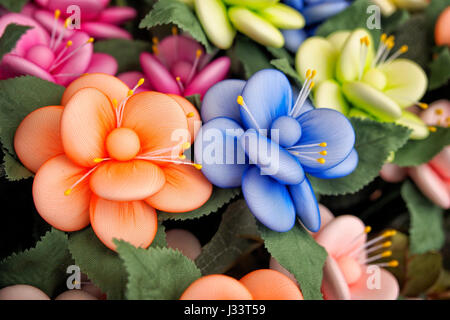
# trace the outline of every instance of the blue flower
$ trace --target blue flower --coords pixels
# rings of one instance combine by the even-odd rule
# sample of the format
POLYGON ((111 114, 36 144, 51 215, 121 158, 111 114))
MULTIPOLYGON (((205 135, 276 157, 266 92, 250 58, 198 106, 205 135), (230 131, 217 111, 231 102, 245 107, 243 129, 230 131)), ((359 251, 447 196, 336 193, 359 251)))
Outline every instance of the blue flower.
POLYGON ((242 187, 244 197, 251 211, 259 221, 272 230, 283 232, 290 230, 293 226, 297 215, 307 229, 316 233, 320 228, 320 218, 318 206, 312 187, 305 174, 325 179, 339 178, 349 174, 357 167, 358 156, 354 148, 355 134, 351 124, 347 118, 337 111, 330 109, 314 109, 307 99, 310 91, 314 84, 313 79, 315 72, 310 72, 295 102, 290 84, 284 73, 274 69, 265 69, 254 74, 248 81, 238 80, 225 80, 211 87, 204 97, 201 112, 204 123, 197 136, 194 148, 196 162, 201 164, 204 175, 215 185, 223 188, 242 187))

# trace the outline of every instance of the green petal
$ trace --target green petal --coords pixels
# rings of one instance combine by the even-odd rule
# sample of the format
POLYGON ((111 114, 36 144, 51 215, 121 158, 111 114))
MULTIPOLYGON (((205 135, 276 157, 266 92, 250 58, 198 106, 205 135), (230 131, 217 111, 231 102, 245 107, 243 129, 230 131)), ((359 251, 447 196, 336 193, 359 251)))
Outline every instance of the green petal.
POLYGON ((403 108, 408 107, 416 103, 422 98, 426 91, 428 83, 427 76, 421 67, 413 61, 405 59, 397 59, 392 62, 381 66, 378 68, 386 75, 387 85, 384 92, 395 101, 403 108))
POLYGON ((394 4, 399 8, 405 9, 413 11, 418 11, 423 9, 426 8, 429 3, 429 0, 393 0, 394 4))
POLYGON ((257 14, 243 7, 231 7, 228 11, 230 19, 235 28, 239 31, 255 41, 263 45, 272 47, 281 48, 284 44, 284 37, 278 29, 270 23, 257 14))
POLYGON ((336 50, 341 51, 346 41, 350 35, 352 33, 349 31, 336 31, 327 36, 326 39, 327 40, 331 43, 336 50))
POLYGON ((381 71, 375 68, 372 68, 365 72, 361 80, 362 81, 368 84, 381 91, 385 89, 387 82, 387 80, 385 74, 381 71))
POLYGON ((246 7, 253 9, 262 9, 269 6, 273 5, 279 2, 281 0, 223 0, 223 2, 229 5, 241 6, 246 7))
POLYGON ((364 119, 373 119, 373 116, 359 109, 355 108, 350 108, 349 112, 348 113, 348 117, 354 117, 364 119))
POLYGON ((423 121, 416 115, 412 113, 407 111, 403 111, 402 113, 402 117, 396 121, 397 124, 405 126, 411 129, 412 131, 410 138, 413 139, 417 140, 421 140, 427 138, 429 135, 429 131, 427 127, 423 121))
POLYGON ((304 17, 296 10, 286 5, 280 3, 268 7, 258 12, 264 18, 270 22, 275 26, 279 28, 286 29, 299 29, 304 27, 305 23, 304 17))
POLYGON ((349 107, 342 93, 340 86, 336 81, 332 80, 325 80, 319 84, 314 93, 314 97, 315 103, 316 108, 328 108, 337 110, 345 115, 348 113, 349 107))
POLYGON ((328 41, 320 37, 311 37, 302 43, 296 55, 296 69, 303 81, 308 69, 313 69, 317 71, 314 81, 318 84, 323 81, 329 79, 333 79, 335 75, 336 61, 338 53, 328 41))
POLYGON ((370 65, 374 56, 374 52, 373 41, 371 35, 366 30, 362 29, 357 29, 353 31, 344 44, 337 62, 336 70, 336 74, 337 78, 340 82, 353 81, 357 80, 359 78, 361 59, 361 38, 365 37, 365 36, 369 37, 369 45, 367 53, 365 65, 364 69, 367 69, 370 65))
POLYGON ((343 84, 342 89, 347 99, 358 108, 359 108, 377 117, 383 121, 394 121, 402 116, 402 111, 398 104, 387 96, 382 92, 365 83, 364 82, 353 82, 348 82, 343 84))
POLYGON ((221 0, 210 0, 206 1, 200 0, 195 0, 195 7, 196 13, 210 41, 216 46, 221 49, 226 49, 230 48, 233 42, 236 32, 228 20, 226 8, 221 0))

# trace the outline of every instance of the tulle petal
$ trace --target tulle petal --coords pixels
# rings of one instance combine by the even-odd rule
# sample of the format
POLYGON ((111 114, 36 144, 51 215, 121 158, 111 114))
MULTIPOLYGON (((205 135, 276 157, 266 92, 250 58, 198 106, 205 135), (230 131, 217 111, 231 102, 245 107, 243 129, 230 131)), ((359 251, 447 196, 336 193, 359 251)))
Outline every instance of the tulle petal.
POLYGON ((86 69, 86 73, 104 73, 112 75, 116 75, 118 68, 118 64, 114 57, 108 54, 100 53, 94 53, 91 60, 90 64, 87 70, 86 69))
POLYGON ((429 163, 436 172, 442 177, 447 180, 450 180, 450 146, 446 146, 438 155, 436 155, 429 163))
POLYGON ((356 168, 358 164, 358 159, 359 159, 357 151, 353 148, 352 150, 345 160, 340 163, 334 167, 331 168, 324 171, 314 173, 310 174, 321 179, 334 179, 343 177, 348 175, 352 173, 356 168))
POLYGON ((12 54, 6 54, 1 61, 0 67, 2 74, 2 78, 16 77, 17 76, 28 75, 36 77, 52 82, 56 82, 55 78, 47 71, 42 68, 34 63, 22 57, 12 54))
POLYGON ((399 285, 395 277, 389 272, 383 269, 375 266, 367 266, 363 271, 360 279, 354 284, 350 286, 351 300, 397 300, 399 293, 399 285), (369 289, 369 285, 371 278, 374 279, 373 283, 374 287, 369 289), (380 287, 376 287, 378 283, 380 287))
POLYGON ((290 52, 295 53, 296 53, 301 44, 307 39, 307 35, 305 31, 302 29, 286 29, 281 31, 285 40, 285 46, 290 52))
POLYGON ((83 15, 83 19, 87 21, 92 20, 97 18, 101 11, 104 7, 104 1, 100 1, 78 0, 77 1, 71 0, 49 0, 45 5, 47 9, 53 12, 58 9, 61 10, 62 15, 70 15, 70 10, 68 11, 67 9, 74 4, 78 6, 83 15))
POLYGON ((126 39, 131 40, 132 36, 129 32, 119 27, 114 25, 101 22, 83 22, 81 25, 81 30, 84 32, 97 39, 126 39))
POLYGON ((192 65, 196 58, 197 53, 198 49, 204 55, 204 51, 202 47, 198 42, 193 39, 186 36, 180 35, 173 35, 164 38, 158 45, 158 50, 159 52, 158 57, 160 61, 166 66, 168 70, 172 70, 172 68, 176 62, 183 61, 188 62, 192 65))
POLYGON ((407 169, 403 168, 391 163, 388 163, 384 164, 380 172, 380 176, 384 181, 392 183, 398 183, 406 179, 407 175, 407 169))
POLYGON ((72 36, 76 29, 64 28, 65 23, 65 19, 59 19, 56 23, 56 27, 55 26, 55 17, 53 12, 46 10, 36 10, 33 14, 33 18, 38 22, 51 34, 54 27, 56 30, 56 39, 63 31, 65 35, 64 38, 72 36))
POLYGON ((323 272, 323 277, 321 290, 323 294, 325 300, 351 300, 351 295, 349 287, 339 266, 332 256, 329 255, 326 260, 324 265, 323 272))
POLYGON ((196 107, 185 98, 174 94, 167 94, 172 98, 181 106, 187 118, 189 132, 190 134, 190 142, 193 143, 198 132, 201 127, 201 120, 200 115, 196 107))
POLYGON ((309 25, 320 22, 333 16, 340 12, 350 5, 348 2, 342 0, 342 1, 325 2, 316 4, 312 4, 305 7, 302 11, 306 21, 306 24, 309 25))
POLYGON ((324 226, 325 226, 331 221, 335 218, 335 217, 331 211, 328 208, 321 204, 319 204, 320 217, 321 223, 321 229, 319 230, 322 230, 324 226))
POLYGON ((119 25, 131 20, 136 17, 137 13, 135 9, 131 7, 127 7, 122 6, 118 7, 113 7, 105 8, 100 14, 97 21, 102 22, 108 24, 112 24, 119 25))
POLYGON ((164 93, 171 93, 179 95, 181 94, 180 88, 176 81, 169 71, 160 61, 151 54, 145 52, 141 54, 140 59, 142 69, 146 77, 154 88, 158 91, 164 93))
POLYGON ((445 209, 450 208, 450 192, 448 192, 446 184, 432 168, 429 164, 423 164, 416 167, 409 168, 408 173, 415 183, 423 193, 426 196, 437 205, 445 209))
POLYGON ((185 290, 179 300, 252 300, 253 298, 248 289, 241 283, 237 280, 228 276, 219 274, 215 274, 202 277, 194 282, 185 290))
POLYGON ((297 215, 300 219, 303 224, 309 231, 313 232, 317 232, 320 230, 321 222, 321 217, 317 201, 314 193, 310 183, 308 179, 304 179, 302 183, 295 185, 288 186, 289 192, 293 201, 297 215))

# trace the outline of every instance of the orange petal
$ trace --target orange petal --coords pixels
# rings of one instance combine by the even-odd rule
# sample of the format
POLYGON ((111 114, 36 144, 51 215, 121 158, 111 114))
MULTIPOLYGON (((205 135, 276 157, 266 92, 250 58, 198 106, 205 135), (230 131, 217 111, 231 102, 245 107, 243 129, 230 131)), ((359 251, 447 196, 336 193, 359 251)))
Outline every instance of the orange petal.
POLYGON ((214 274, 216 275, 211 275, 205 276, 195 281, 185 290, 180 299, 181 300, 253 300, 252 295, 246 287, 238 281, 226 275, 214 274))
POLYGON ((178 95, 172 94, 167 94, 171 97, 176 100, 177 103, 181 106, 184 111, 187 118, 189 131, 190 133, 191 141, 189 142, 193 143, 198 132, 201 126, 201 119, 200 115, 195 106, 191 103, 185 98, 178 95))
POLYGON ((157 215, 154 209, 142 201, 121 202, 105 200, 93 194, 90 207, 90 218, 93 229, 99 239, 110 249, 115 250, 116 246, 113 242, 113 239, 123 240, 128 242, 137 247, 147 248, 152 243, 157 231, 157 215))
POLYGON ((60 133, 60 124, 63 111, 63 107, 59 106, 48 106, 36 110, 27 115, 16 130, 14 141, 14 148, 20 160, 24 166, 33 172, 37 172, 40 167, 48 160, 56 156, 64 153, 60 133))
POLYGON ((155 194, 145 200, 148 203, 156 209, 168 212, 187 212, 201 207, 210 197, 212 193, 212 185, 204 176, 201 171, 189 165, 175 164, 171 164, 161 168, 164 171, 166 182, 162 189, 155 194))
POLYGON ((149 161, 141 160, 135 160, 126 162, 110 161, 101 164, 92 174, 90 180, 90 187, 95 194, 105 199, 117 201, 128 201, 143 200, 160 190, 164 186, 165 182, 164 172, 157 166, 149 161))
POLYGON ((66 89, 63 95, 61 104, 66 105, 70 99, 75 93, 81 89, 86 88, 95 88, 99 90, 105 94, 111 100, 116 99, 120 103, 127 96, 129 89, 127 85, 119 79, 113 76, 107 74, 99 73, 94 73, 85 75, 73 81, 66 89))
POLYGON ((75 187, 68 196, 64 193, 88 171, 86 169, 78 166, 72 162, 64 155, 61 155, 51 159, 42 165, 36 174, 33 184, 33 196, 35 205, 37 210, 44 220, 54 227, 64 231, 74 231, 79 230, 85 227, 89 224, 89 204, 91 193, 87 180, 84 180, 75 187))
MULTIPOLYGON (((145 154, 149 152, 177 146, 189 140, 189 134, 186 116, 183 110, 176 101, 165 94, 147 91, 135 95, 130 98, 125 107, 122 127, 133 129, 139 136, 141 143, 141 153, 145 154)), ((181 150, 182 148, 175 148, 181 150)))
POLYGON ((240 281, 250 292, 255 300, 304 300, 301 292, 295 283, 285 275, 277 271, 269 269, 262 269, 251 272, 242 278, 240 281))
POLYGON ((116 127, 116 119, 111 102, 103 93, 96 89, 90 88, 86 88, 77 92, 70 100, 67 104, 62 115, 61 126, 61 133, 64 149, 68 157, 73 161, 82 166, 91 167, 95 165, 94 158, 107 158, 107 152, 105 146, 105 142, 107 135, 116 127))

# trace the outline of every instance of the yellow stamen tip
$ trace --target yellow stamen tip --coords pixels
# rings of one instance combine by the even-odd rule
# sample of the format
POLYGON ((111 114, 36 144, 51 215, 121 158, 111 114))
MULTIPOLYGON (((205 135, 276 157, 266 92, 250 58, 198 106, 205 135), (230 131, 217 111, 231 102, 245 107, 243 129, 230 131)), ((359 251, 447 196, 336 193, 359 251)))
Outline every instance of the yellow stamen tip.
POLYGON ((314 78, 316 76, 317 72, 316 70, 313 70, 311 74, 311 78, 314 78))
POLYGON ((196 169, 201 170, 202 169, 202 165, 200 164, 193 164, 193 165, 196 169))
POLYGON ((115 109, 116 108, 118 107, 118 103, 117 99, 112 99, 112 103, 115 109))
POLYGON ((130 96, 131 96, 135 93, 134 92, 133 90, 129 90, 127 95, 130 96))
POLYGON ((325 150, 318 153, 324 156, 328 155, 327 154, 327 151, 325 150))
POLYGON ((194 115, 194 112, 189 112, 186 116, 188 117, 186 118, 190 118, 194 117, 195 113, 194 115))
POLYGON ((71 194, 72 190, 73 189, 67 189, 64 193, 65 196, 69 196, 71 194))
POLYGON ((388 261, 388 266, 391 267, 398 267, 399 263, 397 260, 393 260, 389 262, 388 261))
POLYGON ((385 258, 386 257, 390 257, 392 255, 392 251, 390 250, 386 251, 382 253, 381 252, 381 257, 385 258))
POLYGON ((138 84, 136 85, 141 86, 144 84, 145 80, 146 79, 142 78, 138 81, 138 84))
POLYGON ((158 55, 159 52, 158 47, 157 45, 153 45, 152 48, 153 53, 157 55, 158 55))
POLYGON ((428 109, 429 105, 425 103, 418 103, 418 106, 423 109, 428 109))
POLYGON ((237 103, 242 106, 244 105, 244 100, 242 96, 238 96, 237 99, 237 103))
POLYGON ((311 75, 311 71, 309 68, 306 73, 306 78, 308 79, 311 75))
POLYGON ((177 35, 178 34, 178 30, 177 27, 173 26, 172 29, 172 33, 173 35, 177 35))
POLYGON ((69 40, 66 45, 67 47, 71 47, 73 44, 74 43, 70 40, 69 40))
POLYGON ((54 16, 56 20, 58 20, 61 14, 61 12, 58 8, 57 10, 55 10, 54 16))
POLYGON ((387 37, 386 33, 383 33, 380 38, 381 42, 384 42, 387 38, 387 37))
POLYGON ((95 163, 99 163, 103 161, 103 159, 101 158, 96 158, 92 161, 95 163))
POLYGON ((371 232, 372 228, 370 226, 366 226, 364 230, 365 233, 367 234, 371 232))
POLYGON ((400 49, 400 50, 402 53, 406 53, 408 51, 409 47, 407 45, 403 45, 400 49))
POLYGON ((156 36, 152 38, 152 43, 155 44, 155 45, 159 43, 159 41, 158 36, 157 38, 156 36))
POLYGON ((183 148, 184 149, 188 149, 192 146, 191 145, 189 142, 185 142, 185 144, 184 142, 182 146, 183 148))
POLYGON ((396 233, 396 231, 394 230, 389 230, 385 231, 382 235, 384 237, 390 237, 395 235, 396 233))
POLYGON ((318 158, 317 161, 321 164, 323 164, 327 161, 323 158, 318 158))
POLYGON ((179 159, 184 160, 186 159, 186 156, 184 154, 180 154, 182 155, 179 155, 179 159))
POLYGON ((321 147, 327 147, 327 143, 325 142, 323 142, 318 145, 321 147))
POLYGON ((176 78, 176 81, 181 81, 181 79, 178 75, 176 78))
POLYGON ((436 109, 435 112, 437 115, 442 115, 443 114, 443 110, 441 109, 436 109))
POLYGON ((66 30, 71 22, 71 19, 69 18, 68 17, 65 21, 64 26, 65 29, 66 27, 66 30))
POLYGON ((311 89, 315 86, 315 82, 313 80, 310 85, 310 89, 311 89))
POLYGON ((92 37, 88 39, 87 43, 92 43, 96 40, 92 37))
POLYGON ((437 130, 437 128, 433 126, 429 126, 428 128, 430 132, 436 132, 437 130))
POLYGON ((382 244, 383 248, 386 248, 391 246, 392 244, 392 242, 391 241, 387 241, 382 244))
POLYGON ((200 49, 199 48, 196 52, 196 57, 199 58, 202 54, 202 50, 200 49))

